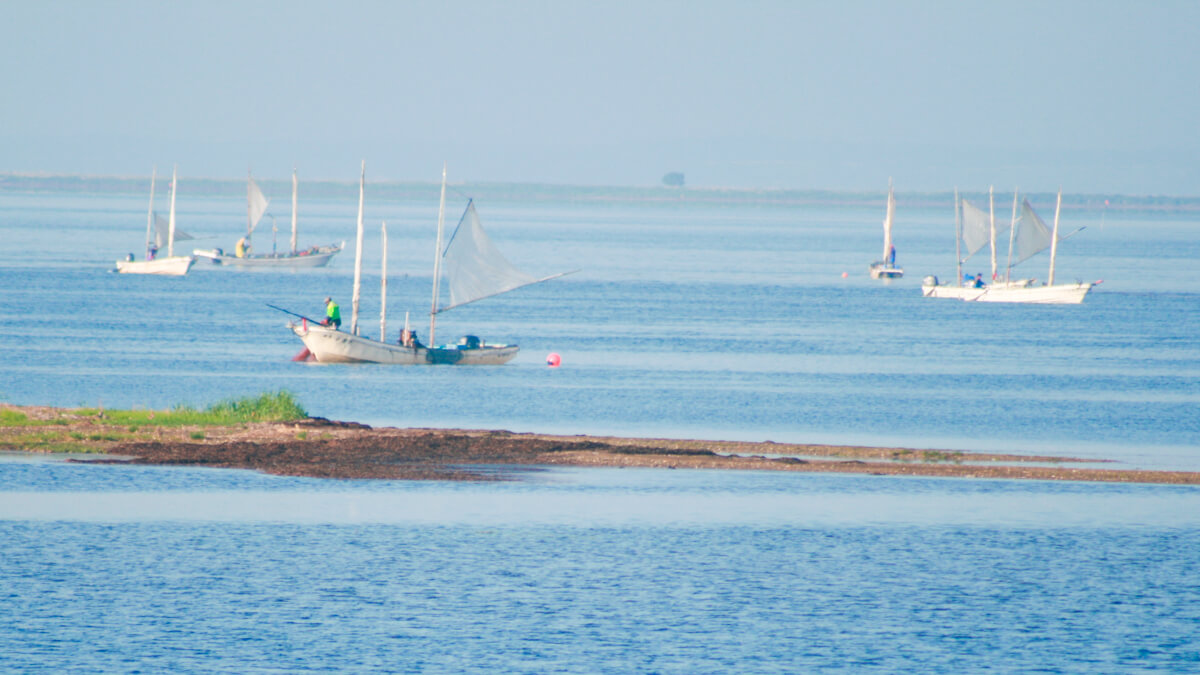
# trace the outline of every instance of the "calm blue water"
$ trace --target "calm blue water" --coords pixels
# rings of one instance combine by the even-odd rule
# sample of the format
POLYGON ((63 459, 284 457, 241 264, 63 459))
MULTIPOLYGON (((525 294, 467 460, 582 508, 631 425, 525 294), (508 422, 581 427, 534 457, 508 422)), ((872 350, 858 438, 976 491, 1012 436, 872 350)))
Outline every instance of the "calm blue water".
MULTIPOLYGON (((289 360, 301 346, 267 302, 317 316, 324 296, 337 297, 349 319, 353 252, 340 255, 328 270, 279 274, 196 268, 183 280, 109 274, 113 259, 140 248, 145 216, 144 195, 9 194, 0 199, 0 286, 12 320, 0 323, 0 397, 13 403, 165 408, 287 388, 315 415, 387 425, 867 444, 1065 453, 1118 459, 1135 466, 1200 468, 1200 224, 1187 220, 1064 212, 1064 229, 1089 228, 1062 244, 1058 279, 1105 279, 1080 307, 982 305, 925 299, 918 292, 922 275, 953 278, 953 209, 898 210, 895 240, 908 276, 888 286, 867 279, 865 266, 878 256, 882 208, 680 204, 610 205, 511 201, 477 205, 486 228, 514 263, 537 275, 581 268, 575 275, 445 313, 438 334, 449 341, 466 332, 524 347, 518 359, 504 368, 407 368, 297 364, 289 360), (562 368, 544 366, 550 351, 563 355, 562 368)), ((436 203, 373 200, 368 185, 366 265, 360 322, 366 334, 379 334, 379 222, 389 221, 389 334, 398 334, 406 309, 426 336, 436 203)), ((182 182, 180 227, 207 238, 181 246, 229 246, 244 226, 244 203, 236 199, 189 198, 182 182)), ((301 244, 353 241, 355 202, 302 201, 301 244)), ((1027 276, 1045 277, 1044 254, 1017 269, 1027 276)), ((272 245, 269 221, 255 238, 259 251, 272 245)), ((281 201, 280 225, 288 222, 288 195, 272 195, 281 201)))
MULTIPOLYGON (((19 456, 0 459, 0 664, 8 671, 706 672, 913 671, 1194 672, 1200 668, 1200 489, 1185 487, 642 470, 533 470, 513 484, 318 481, 207 469, 78 465, 19 456)), ((920 298, 922 275, 953 276, 952 223, 945 212, 899 208, 896 245, 909 277, 886 287, 865 277, 878 252, 880 209, 510 202, 478 205, 484 224, 513 262, 537 275, 582 267, 577 275, 447 313, 438 328, 443 339, 468 332, 524 346, 519 359, 498 369, 299 365, 288 360, 300 347, 268 302, 316 315, 325 294, 339 299, 348 318, 352 258, 340 256, 330 269, 279 275, 198 268, 184 280, 125 277, 105 272, 116 258, 141 247, 143 196, 0 194, 0 284, 11 319, 0 324, 0 398, 22 404, 170 407, 283 388, 294 391, 312 414, 377 424, 1053 452, 1119 460, 1123 466, 1200 469, 1200 274, 1197 224, 1173 218, 1066 217, 1089 228, 1063 246, 1059 278, 1106 281, 1079 307, 987 306, 920 298), (561 369, 543 365, 550 350, 563 355, 561 369)), ((398 331, 407 308, 424 335, 436 204, 370 201, 367 222, 390 224, 389 334, 398 331)), ((233 199, 187 200, 180 194, 180 223, 205 247, 230 245, 243 225, 244 205, 233 199)), ((354 203, 305 202, 302 244, 352 239, 354 203)), ((360 323, 378 334, 378 253, 369 244, 360 323)), ((255 243, 269 249, 269 228, 255 243)))
POLYGON ((0 461, 0 535, 5 543, 0 579, 0 648, 7 671, 329 672, 342 671, 527 673, 878 672, 1196 672, 1200 660, 1200 491, 1194 488, 664 470, 554 470, 531 473, 520 483, 474 485, 388 481, 361 483, 281 478, 234 471, 147 467, 80 466, 24 459, 0 461))

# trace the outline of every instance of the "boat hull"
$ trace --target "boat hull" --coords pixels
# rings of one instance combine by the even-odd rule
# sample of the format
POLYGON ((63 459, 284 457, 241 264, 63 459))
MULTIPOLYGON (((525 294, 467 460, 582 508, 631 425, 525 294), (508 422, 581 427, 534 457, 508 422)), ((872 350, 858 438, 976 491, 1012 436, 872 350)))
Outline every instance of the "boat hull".
POLYGON ((328 264, 331 258, 342 250, 343 246, 331 245, 318 247, 297 253, 252 255, 244 257, 229 256, 216 249, 211 250, 195 249, 194 255, 209 259, 216 265, 237 268, 264 269, 300 269, 322 267, 328 264))
POLYGON ((964 286, 943 285, 931 284, 922 284, 922 293, 924 297, 957 299, 968 301, 974 300, 984 293, 986 289, 964 286))
POLYGON ((1004 288, 988 288, 980 295, 972 300, 979 302, 1023 303, 1034 304, 1080 304, 1094 284, 1090 283, 1077 283, 1073 284, 1059 284, 1051 286, 1035 286, 1004 288))
POLYGON ((903 277, 904 272, 902 268, 897 267, 878 262, 872 264, 869 269, 870 278, 875 279, 893 279, 903 277))
POLYGON ((121 260, 116 262, 116 268, 119 273, 126 274, 145 274, 167 276, 185 276, 195 262, 195 258, 191 256, 173 256, 147 260, 121 260))
POLYGON ((324 326, 305 323, 288 325, 302 341, 308 351, 318 363, 376 363, 394 365, 501 365, 513 359, 520 350, 517 345, 487 345, 471 348, 441 347, 437 348, 411 347, 374 340, 324 326))
POLYGON ((964 301, 1010 303, 1043 304, 1079 304, 1095 284, 1091 283, 1061 284, 1050 286, 1034 286, 1027 280, 1012 282, 1001 282, 983 287, 939 285, 926 283, 922 285, 923 297, 960 299, 964 301))

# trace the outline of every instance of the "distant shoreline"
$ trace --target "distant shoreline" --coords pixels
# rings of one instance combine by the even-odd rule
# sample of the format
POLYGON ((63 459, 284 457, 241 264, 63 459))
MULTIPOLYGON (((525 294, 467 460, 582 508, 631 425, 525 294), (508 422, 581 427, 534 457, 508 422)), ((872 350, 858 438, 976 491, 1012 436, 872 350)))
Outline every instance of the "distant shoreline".
MULTIPOLYGON (((678 204, 851 207, 883 205, 886 195, 885 188, 870 191, 768 188, 637 186, 597 186, 537 183, 477 182, 452 184, 456 190, 490 202, 523 201, 611 204, 678 204)), ((148 194, 149 176, 95 176, 0 172, 0 192, 136 195, 140 197, 148 194)), ((1063 193, 1063 207, 1070 211, 1193 215, 1200 212, 1200 197, 1151 195, 1144 196, 1113 194, 1063 193)), ((367 181, 374 200, 436 200, 440 184, 433 181, 367 181)), ((245 198, 245 178, 180 177, 190 194, 218 198, 245 198)), ((356 199, 358 184, 353 180, 302 180, 305 197, 356 199)), ((897 191, 898 198, 907 208, 953 208, 954 189, 933 192, 897 191)), ((255 177, 265 191, 290 195, 290 178, 255 177)), ((1024 193, 1033 203, 1054 203, 1054 193, 1024 193)), ((962 194, 970 198, 987 192, 963 190, 962 194)))
POLYGON ((68 461, 250 469, 276 475, 344 479, 438 480, 465 481, 515 480, 528 471, 547 466, 790 471, 853 474, 1200 485, 1200 472, 1095 468, 1104 462, 1068 457, 959 452, 886 447, 549 435, 502 431, 374 427, 311 417, 294 421, 212 425, 168 426, 113 424, 103 411, 82 413, 55 408, 0 404, 0 411, 13 421, 0 423, 0 449, 73 453, 68 461))

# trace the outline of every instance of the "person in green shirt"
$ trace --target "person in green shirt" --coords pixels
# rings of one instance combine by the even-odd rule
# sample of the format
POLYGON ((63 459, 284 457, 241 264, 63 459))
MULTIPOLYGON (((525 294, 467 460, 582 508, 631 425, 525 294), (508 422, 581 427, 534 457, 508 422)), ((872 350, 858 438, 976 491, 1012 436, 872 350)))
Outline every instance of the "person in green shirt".
POLYGON ((339 307, 330 297, 326 297, 324 302, 326 307, 326 318, 323 324, 334 327, 336 329, 340 329, 341 322, 340 311, 339 307))

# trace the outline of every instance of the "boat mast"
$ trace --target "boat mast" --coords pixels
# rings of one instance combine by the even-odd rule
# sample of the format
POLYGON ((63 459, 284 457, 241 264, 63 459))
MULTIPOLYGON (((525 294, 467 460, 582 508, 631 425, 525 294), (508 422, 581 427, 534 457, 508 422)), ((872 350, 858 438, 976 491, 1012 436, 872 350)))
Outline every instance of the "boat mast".
POLYGON ((997 277, 996 235, 994 207, 994 193, 993 186, 989 186, 989 202, 990 224, 991 273, 991 281, 995 281, 997 277))
POLYGON ((293 173, 293 192, 292 196, 291 241, 291 251, 293 255, 297 252, 297 204, 298 182, 296 169, 294 166, 293 173))
POLYGON ((1005 279, 1006 282, 1010 281, 1012 264, 1012 257, 1015 235, 1017 224, 1018 190, 1014 187, 1014 196, 1012 216, 1010 228, 1010 237, 1008 253, 1008 258, 1005 279))
POLYGON ((246 239, 249 242, 254 225, 252 217, 252 189, 253 183, 250 169, 248 169, 247 198, 247 223, 248 223, 246 239))
POLYGON ((430 318, 429 345, 432 349, 435 345, 435 336, 437 308, 440 286, 440 263, 442 255, 442 248, 446 184, 446 165, 444 162, 443 169, 442 182, 438 216, 438 224, 435 248, 435 259, 433 277, 433 291, 430 318))
POLYGON ((957 276, 957 285, 961 287, 963 284, 961 246, 961 235, 962 231, 961 222, 961 212, 959 194, 956 186, 954 194, 955 204, 956 248, 957 276))
POLYGON ((357 226, 356 254, 352 295, 352 314, 351 327, 353 335, 358 335, 358 317, 360 298, 362 263, 363 241, 363 211, 365 176, 365 158, 362 162, 360 178, 360 190, 358 207, 357 226))
POLYGON ((169 213, 168 236, 168 257, 173 257, 173 245, 175 233, 176 212, 175 207, 177 177, 177 166, 174 166, 172 176, 169 213))
POLYGON ((156 176, 156 165, 152 169, 152 177, 150 199, 148 210, 147 224, 145 245, 145 259, 149 259, 150 248, 152 239, 153 213, 156 176))
POLYGON ((892 178, 889 176, 889 189, 886 208, 886 214, 884 224, 884 234, 883 257, 880 259, 885 262, 885 266, 890 267, 888 263, 892 241, 892 230, 895 205, 892 178))
POLYGON ((1055 266, 1058 237, 1059 224, 1062 196, 1062 190, 1060 186, 1057 198, 1052 235, 1050 258, 1050 263, 1047 286, 1053 286, 1055 278, 1055 266))
POLYGON ((387 342, 386 332, 387 280, 387 238, 386 221, 381 224, 381 252, 382 256, 381 277, 380 320, 380 341, 387 342))

